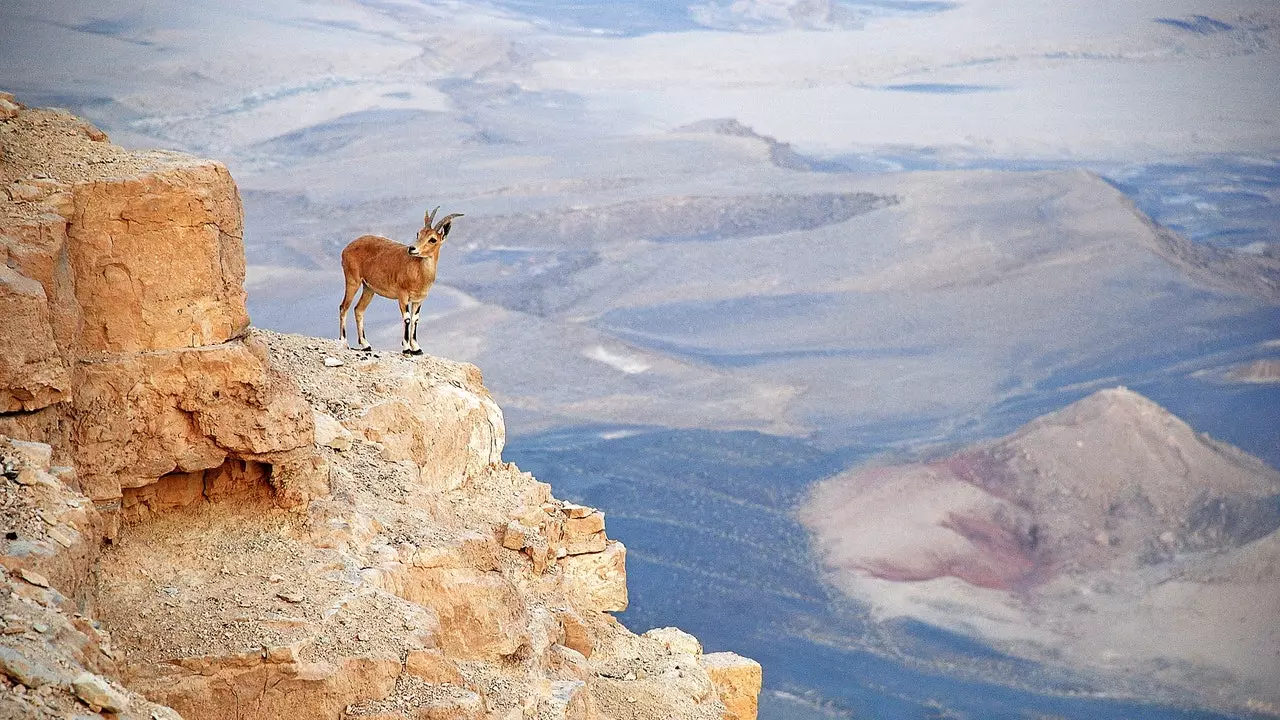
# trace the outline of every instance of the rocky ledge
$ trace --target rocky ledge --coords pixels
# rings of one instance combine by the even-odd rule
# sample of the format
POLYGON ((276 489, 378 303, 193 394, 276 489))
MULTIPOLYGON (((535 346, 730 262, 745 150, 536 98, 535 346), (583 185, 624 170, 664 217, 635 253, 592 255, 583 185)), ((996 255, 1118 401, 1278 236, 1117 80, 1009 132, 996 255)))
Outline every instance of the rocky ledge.
POLYGON ((602 512, 553 498, 550 487, 500 459, 506 429, 476 367, 438 359, 356 354, 330 341, 251 330, 244 309, 240 205, 235 185, 221 164, 170 153, 127 153, 85 122, 64 113, 29 109, 0 94, 0 310, 8 320, 0 329, 0 559, 7 571, 0 579, 0 717, 245 718, 411 718, 560 719, 755 718, 761 666, 731 653, 703 654, 697 639, 670 627, 635 636, 608 613, 626 608, 625 547, 607 536, 602 512))

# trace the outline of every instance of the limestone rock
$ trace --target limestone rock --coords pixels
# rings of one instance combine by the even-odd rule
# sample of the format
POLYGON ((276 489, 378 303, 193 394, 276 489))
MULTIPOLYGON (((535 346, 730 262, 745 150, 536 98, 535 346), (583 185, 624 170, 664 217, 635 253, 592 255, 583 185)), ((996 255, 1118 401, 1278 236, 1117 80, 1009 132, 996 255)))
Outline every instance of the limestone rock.
POLYGON ((269 373, 264 349, 243 338, 248 324, 243 291, 244 264, 239 194, 223 165, 171 152, 132 153, 104 142, 106 136, 84 121, 62 112, 26 110, 6 122, 6 150, 0 169, 10 191, 0 201, 0 305, 6 319, 0 330, 0 413, 52 408, 51 416, 2 421, 3 428, 54 444, 61 460, 74 463, 87 494, 97 502, 112 502, 125 488, 145 485, 164 475, 216 468, 229 457, 266 462, 278 468, 272 481, 281 486, 287 472, 306 470, 313 432, 310 408, 302 402, 295 383, 269 373))
POLYGON ((440 620, 440 647, 451 656, 463 659, 495 659, 513 652, 528 640, 528 620, 516 589, 499 573, 466 568, 447 568, 425 569, 413 568, 398 578, 392 590, 402 598, 434 609, 440 620))
POLYGON ((606 550, 607 538, 605 534, 604 514, 594 510, 592 512, 575 517, 569 516, 563 525, 563 542, 566 552, 570 555, 577 555, 587 553, 597 553, 606 550))
POLYGON ((0 120, 6 120, 16 118, 21 110, 21 105, 18 104, 12 94, 6 92, 0 94, 0 120))
POLYGON ((546 697, 540 702, 538 708, 538 717, 550 720, 594 720, 598 715, 585 682, 578 680, 553 681, 546 697))
POLYGON ((398 397, 374 404, 347 425, 370 441, 381 443, 387 460, 412 460, 419 467, 420 481, 425 487, 440 491, 455 490, 486 467, 501 461, 501 451, 505 441, 505 427, 500 409, 481 385, 461 386, 416 376, 402 379, 399 396, 415 398, 412 402, 398 397))
POLYGON ((762 669, 759 663, 731 652, 719 652, 702 655, 698 661, 710 678, 721 701, 727 709, 726 720, 755 720, 758 712, 758 696, 762 686, 762 669))
POLYGON ((580 608, 602 611, 624 611, 628 604, 625 567, 625 545, 616 541, 610 541, 604 552, 570 556, 563 559, 565 592, 580 608))
POLYGON ((18 569, 18 576, 25 581, 38 587, 49 588, 49 581, 45 576, 35 571, 24 568, 18 569))
POLYGON ((100 708, 108 712, 119 713, 125 711, 129 705, 129 698, 111 686, 106 680, 92 673, 84 672, 77 676, 72 682, 72 687, 77 697, 92 707, 100 708))
POLYGON ((69 375, 54 340, 52 322, 47 295, 39 283, 0 263, 0 312, 5 319, 0 328, 0 397, 0 412, 32 411, 67 399, 70 386, 69 375))
POLYGON ((13 452, 21 456, 37 468, 43 470, 50 470, 52 463, 53 450, 51 446, 45 443, 10 439, 8 443, 13 452))
POLYGON ((702 646, 696 637, 675 627, 665 627, 652 629, 643 633, 643 637, 649 638, 658 641, 669 653, 681 653, 696 656, 702 655, 702 646))
POLYGON ((316 410, 313 414, 313 420, 315 428, 315 441, 318 445, 331 448, 340 451, 350 450, 353 440, 353 434, 334 418, 326 413, 316 410))
POLYGON ((0 671, 11 678, 16 682, 33 689, 61 682, 61 677, 55 670, 37 659, 30 658, 12 647, 0 646, 0 671))
POLYGON ((436 649, 410 651, 406 657, 405 671, 429 683, 436 685, 446 684, 461 685, 463 680, 456 664, 445 655, 443 651, 436 649))
POLYGON ((241 211, 237 189, 224 165, 175 155, 151 172, 130 177, 86 182, 75 186, 75 215, 68 228, 68 257, 83 318, 81 351, 133 352, 201 347, 219 344, 242 334, 248 325, 243 292, 244 266, 241 211))
POLYGON ((485 715, 483 698, 477 693, 460 688, 455 688, 443 696, 431 699, 415 710, 412 716, 413 720, 482 720, 485 715))
POLYGON ((0 540, 0 668, 19 690, 0 694, 0 717, 63 718, 100 710, 127 720, 173 720, 178 714, 138 694, 168 703, 191 720, 370 717, 598 720, 617 709, 638 708, 641 716, 712 720, 719 712, 710 680, 689 655, 665 653, 657 641, 636 637, 605 613, 626 608, 625 548, 606 539, 602 513, 553 498, 550 487, 502 460, 504 420, 474 366, 428 357, 324 361, 332 343, 247 330, 242 284, 244 270, 238 193, 224 166, 175 153, 133 153, 109 144, 103 132, 66 113, 23 109, 0 93, 5 145, 0 170, 0 336, 0 433, 12 430, 30 443, 0 438, 0 488, 13 531, 0 540), (640 692, 634 706, 614 691, 640 692))
POLYGON ((570 608, 560 608, 555 611, 555 615, 561 626, 562 632, 561 644, 579 653, 586 658, 590 659, 595 649, 595 641, 590 629, 579 614, 570 608))
POLYGON ((230 657, 209 663, 198 672, 177 675, 175 669, 165 673, 140 675, 131 685, 152 699, 166 702, 185 717, 206 720, 238 720, 245 717, 267 718, 338 717, 346 707, 361 700, 386 698, 392 691, 401 668, 398 659, 381 656, 345 658, 337 662, 270 663, 230 657))
POLYGON ((298 394, 295 383, 269 371, 253 340, 233 342, 196 351, 174 351, 122 356, 85 366, 76 395, 72 434, 75 459, 87 494, 96 501, 120 497, 122 487, 141 487, 168 473, 203 470, 220 466, 229 455, 245 458, 281 459, 289 453, 309 452, 314 435, 312 412, 298 394))

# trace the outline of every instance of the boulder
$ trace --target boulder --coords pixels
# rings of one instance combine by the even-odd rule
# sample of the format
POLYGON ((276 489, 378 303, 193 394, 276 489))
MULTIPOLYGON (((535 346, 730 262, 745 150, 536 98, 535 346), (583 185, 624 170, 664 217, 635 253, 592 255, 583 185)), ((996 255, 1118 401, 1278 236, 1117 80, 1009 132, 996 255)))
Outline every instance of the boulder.
POLYGON ((699 659, 699 663, 709 676, 721 701, 727 709, 725 720, 755 720, 758 712, 758 696, 762 686, 762 669, 759 663, 731 652, 719 652, 702 655, 699 659))
POLYGON ((240 199, 231 176, 223 164, 171 153, 148 155, 149 171, 123 177, 85 181, 74 186, 74 215, 68 227, 68 260, 83 320, 79 351, 123 353, 201 347, 219 344, 243 334, 249 321, 245 307, 243 285, 245 267, 240 199))
POLYGON ((696 637, 675 627, 653 628, 643 633, 643 637, 649 638, 658 642, 670 653, 680 653, 695 656, 702 656, 702 646, 696 637))
POLYGON ((624 611, 628 604, 625 564, 625 545, 616 541, 610 541, 603 552, 569 556, 561 560, 565 594, 579 607, 587 610, 608 611, 624 611))

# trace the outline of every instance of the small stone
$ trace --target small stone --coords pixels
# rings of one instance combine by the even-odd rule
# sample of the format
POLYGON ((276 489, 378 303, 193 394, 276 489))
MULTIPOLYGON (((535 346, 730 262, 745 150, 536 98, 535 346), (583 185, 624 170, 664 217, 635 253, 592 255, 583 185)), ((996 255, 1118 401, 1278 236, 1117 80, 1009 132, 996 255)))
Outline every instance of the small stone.
POLYGON ((362 642, 367 642, 370 638, 370 634, 364 631, 357 632, 356 639, 362 642))
POLYGON ((324 357, 324 365, 331 368, 336 367, 340 367, 346 364, 341 360, 333 357, 324 357))
POLYGON ((268 581, 272 583, 278 583, 284 580, 283 576, 277 574, 273 574, 268 577, 268 581))
POLYGON ((25 581, 33 585, 44 588, 49 588, 49 581, 42 574, 22 567, 18 572, 19 577, 25 581))
POLYGON ((49 537, 62 546, 67 548, 71 547, 73 541, 69 534, 62 529, 62 525, 57 527, 53 527, 48 529, 47 533, 49 537))
POLYGON ((33 623, 32 628, 38 633, 44 634, 49 631, 49 626, 43 623, 35 622, 37 623, 33 623))
POLYGON ((1166 531, 1159 536, 1159 539, 1163 544, 1171 546, 1177 544, 1177 536, 1171 531, 1166 531))
POLYGON ((294 591, 282 591, 277 593, 277 597, 289 603, 296 604, 303 602, 304 596, 294 591))
POLYGON ((129 705, 128 697, 116 690, 103 678, 88 672, 83 672, 72 681, 72 688, 77 697, 89 705, 99 707, 109 712, 120 713, 126 710, 129 705))

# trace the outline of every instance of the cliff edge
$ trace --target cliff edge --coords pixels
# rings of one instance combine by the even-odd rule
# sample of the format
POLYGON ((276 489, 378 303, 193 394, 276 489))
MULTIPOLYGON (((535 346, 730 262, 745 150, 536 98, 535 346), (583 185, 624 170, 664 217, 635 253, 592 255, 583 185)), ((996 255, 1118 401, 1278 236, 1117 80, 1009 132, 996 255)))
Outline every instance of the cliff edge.
POLYGON ((560 719, 754 718, 761 667, 731 653, 703 654, 697 639, 670 627, 635 636, 608 614, 626 608, 625 547, 607 536, 602 512, 554 499, 550 487, 502 460, 503 418, 473 366, 428 357, 415 359, 348 353, 337 342, 251 330, 244 307, 242 221, 238 192, 225 166, 175 153, 123 151, 88 123, 62 112, 28 109, 0 93, 0 345, 0 500, 3 632, 0 636, 0 717, 58 717, 95 712, 122 718, 523 718, 560 719))

